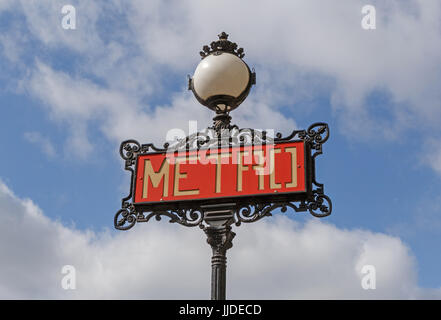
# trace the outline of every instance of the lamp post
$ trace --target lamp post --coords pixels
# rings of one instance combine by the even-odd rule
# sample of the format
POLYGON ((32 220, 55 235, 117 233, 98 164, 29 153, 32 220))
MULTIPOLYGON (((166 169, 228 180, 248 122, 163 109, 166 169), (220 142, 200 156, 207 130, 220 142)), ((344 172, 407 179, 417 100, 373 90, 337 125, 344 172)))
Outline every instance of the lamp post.
POLYGON ((315 217, 326 217, 332 213, 332 202, 324 192, 324 185, 315 179, 315 158, 322 153, 322 145, 329 139, 329 126, 325 123, 315 123, 306 130, 295 130, 285 137, 280 133, 269 137, 266 132, 248 128, 241 129, 231 123, 230 112, 238 107, 246 98, 256 81, 256 75, 243 60, 244 50, 228 40, 228 35, 223 32, 218 35, 219 39, 204 47, 200 54, 202 58, 188 84, 188 88, 192 91, 199 102, 215 112, 213 126, 174 142, 166 142, 162 148, 149 143, 141 144, 134 139, 121 142, 120 154, 125 162, 125 169, 131 172, 130 194, 122 199, 121 206, 114 218, 115 229, 128 230, 139 222, 147 222, 154 217, 157 221, 166 216, 170 222, 189 227, 199 226, 205 233, 212 250, 211 300, 224 300, 226 296, 226 254, 236 234, 232 231, 232 224, 239 226, 243 223, 252 223, 272 214, 276 209, 284 212, 289 208, 296 212, 308 212, 315 217), (227 163, 221 162, 223 157, 227 158, 227 163), (185 179, 185 186, 179 184, 185 179))

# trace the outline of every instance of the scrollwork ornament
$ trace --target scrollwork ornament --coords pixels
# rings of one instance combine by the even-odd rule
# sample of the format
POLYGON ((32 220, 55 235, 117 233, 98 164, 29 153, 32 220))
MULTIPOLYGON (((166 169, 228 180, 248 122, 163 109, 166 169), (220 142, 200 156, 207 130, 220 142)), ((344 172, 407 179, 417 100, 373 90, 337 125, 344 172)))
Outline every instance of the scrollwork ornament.
POLYGON ((329 136, 329 128, 328 124, 324 123, 315 123, 308 128, 307 132, 308 134, 314 142, 322 144, 324 143, 328 140, 329 136))
POLYGON ((141 146, 138 141, 134 140, 126 140, 121 143, 120 148, 120 155, 125 161, 126 159, 126 165, 130 165, 134 164, 134 160, 136 159, 136 155, 140 152, 141 146))
POLYGON ((307 206, 309 211, 311 215, 318 218, 322 218, 330 215, 332 211, 332 202, 329 197, 323 194, 321 194, 315 193, 314 201, 309 202, 307 206))
POLYGON ((114 218, 114 227, 119 230, 127 230, 133 227, 137 221, 136 212, 133 211, 133 207, 128 208, 120 209, 116 214, 114 218))
POLYGON ((302 202, 299 206, 292 202, 278 202, 274 203, 257 203, 253 204, 243 205, 237 209, 236 214, 236 225, 238 226, 242 223, 249 223, 257 221, 267 216, 272 216, 272 212, 277 209, 279 209, 283 212, 286 212, 288 208, 292 209, 296 212, 306 211, 306 207, 305 207, 302 202))
POLYGON ((199 227, 204 228, 202 224, 204 215, 200 209, 192 209, 184 210, 186 209, 168 210, 156 210, 149 212, 145 213, 139 212, 138 214, 135 210, 133 205, 131 205, 127 208, 124 208, 118 211, 115 216, 114 221, 114 225, 116 229, 121 230, 127 230, 131 228, 138 222, 147 222, 153 218, 157 221, 162 220, 162 217, 168 217, 170 223, 177 223, 189 227, 201 226, 199 227))
POLYGON ((245 56, 243 48, 238 48, 237 44, 228 40, 229 35, 223 32, 218 35, 219 40, 211 42, 210 46, 207 45, 203 46, 202 51, 200 51, 200 55, 202 59, 211 54, 217 55, 221 53, 221 52, 225 52, 233 54, 242 59, 245 56))

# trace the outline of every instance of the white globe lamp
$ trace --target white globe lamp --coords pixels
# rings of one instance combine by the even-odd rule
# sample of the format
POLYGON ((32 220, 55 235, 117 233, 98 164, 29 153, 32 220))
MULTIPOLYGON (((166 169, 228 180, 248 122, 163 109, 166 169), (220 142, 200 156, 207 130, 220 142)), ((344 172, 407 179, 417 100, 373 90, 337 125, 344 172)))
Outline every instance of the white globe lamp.
POLYGON ((255 84, 255 74, 242 59, 244 55, 242 48, 237 49, 237 44, 228 41, 228 36, 224 31, 219 36, 219 41, 213 41, 210 46, 204 46, 200 53, 202 60, 198 65, 194 73, 193 77, 189 79, 189 88, 201 104, 213 110, 218 114, 228 115, 230 111, 238 107, 244 100, 247 96, 252 85, 255 84))

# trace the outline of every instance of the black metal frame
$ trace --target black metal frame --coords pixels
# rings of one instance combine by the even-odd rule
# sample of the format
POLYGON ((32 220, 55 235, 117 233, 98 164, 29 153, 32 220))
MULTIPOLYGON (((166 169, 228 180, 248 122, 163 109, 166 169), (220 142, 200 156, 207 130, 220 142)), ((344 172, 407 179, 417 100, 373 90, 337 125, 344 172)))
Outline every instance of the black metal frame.
POLYGON ((290 208, 297 212, 309 211, 314 217, 326 217, 332 213, 332 203, 330 199, 324 192, 324 185, 316 181, 315 172, 315 158, 322 153, 322 144, 329 139, 329 126, 325 123, 315 123, 306 130, 294 130, 289 136, 284 137, 278 132, 275 137, 268 137, 266 132, 252 129, 240 129, 235 126, 225 125, 232 130, 220 130, 215 126, 189 136, 173 143, 165 143, 162 149, 150 144, 141 144, 135 140, 127 140, 121 143, 120 154, 125 161, 125 170, 131 171, 131 185, 129 195, 122 199, 121 209, 117 212, 114 218, 114 225, 116 229, 127 230, 131 228, 138 222, 147 222, 153 217, 157 220, 161 220, 162 215, 168 217, 170 222, 192 227, 197 226, 205 230, 207 226, 204 216, 204 206, 229 204, 234 215, 233 219, 236 225, 257 221, 266 216, 271 216, 274 210, 279 209, 283 212, 290 208), (160 202, 150 203, 134 203, 134 195, 137 160, 139 156, 160 153, 201 150, 215 146, 221 148, 237 147, 253 145, 277 144, 298 141, 304 142, 305 148, 305 176, 306 192, 292 192, 246 196, 160 202))

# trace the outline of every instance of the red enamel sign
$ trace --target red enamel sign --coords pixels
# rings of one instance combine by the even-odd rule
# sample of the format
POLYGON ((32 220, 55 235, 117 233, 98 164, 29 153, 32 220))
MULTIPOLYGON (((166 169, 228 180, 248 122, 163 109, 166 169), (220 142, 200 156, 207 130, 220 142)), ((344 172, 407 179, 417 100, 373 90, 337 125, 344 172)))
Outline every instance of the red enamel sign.
POLYGON ((305 173, 305 145, 303 141, 270 145, 246 146, 171 153, 155 153, 139 155, 137 159, 135 180, 134 199, 134 204, 144 204, 188 200, 198 200, 229 197, 234 197, 283 193, 299 193, 306 192, 305 173))

